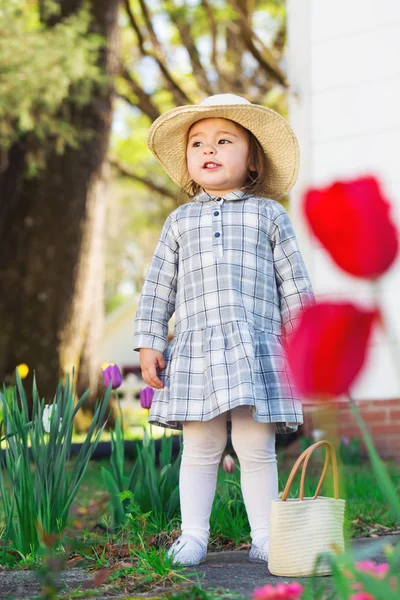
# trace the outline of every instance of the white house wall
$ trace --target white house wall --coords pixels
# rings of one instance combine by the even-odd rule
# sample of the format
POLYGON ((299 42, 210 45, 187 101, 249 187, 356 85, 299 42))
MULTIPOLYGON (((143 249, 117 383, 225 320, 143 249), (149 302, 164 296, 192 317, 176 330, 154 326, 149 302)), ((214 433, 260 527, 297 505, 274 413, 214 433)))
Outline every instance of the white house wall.
MULTIPOLYGON (((303 193, 308 186, 326 185, 336 179, 346 179, 370 173, 380 177, 386 195, 393 204, 392 213, 400 228, 400 70, 398 58, 400 54, 400 1, 392 0, 353 0, 329 2, 321 0, 288 0, 288 74, 292 89, 289 102, 290 121, 299 138, 301 154, 301 167, 298 181, 292 194, 290 210, 316 293, 321 298, 347 298, 366 306, 371 304, 373 295, 369 284, 350 277, 339 270, 316 241, 310 237, 302 217, 301 204, 303 193)), ((371 345, 367 367, 352 389, 354 397, 377 399, 400 397, 400 347, 395 338, 400 339, 400 259, 396 263, 384 278, 381 298, 391 325, 392 339, 388 342, 380 332, 376 332, 371 345), (397 369, 392 358, 393 350, 397 356, 397 369)))
POLYGON ((139 365, 139 353, 133 350, 134 320, 134 312, 130 313, 125 318, 120 320, 114 325, 106 327, 102 343, 102 361, 105 362, 115 363, 121 367, 128 366, 139 365))

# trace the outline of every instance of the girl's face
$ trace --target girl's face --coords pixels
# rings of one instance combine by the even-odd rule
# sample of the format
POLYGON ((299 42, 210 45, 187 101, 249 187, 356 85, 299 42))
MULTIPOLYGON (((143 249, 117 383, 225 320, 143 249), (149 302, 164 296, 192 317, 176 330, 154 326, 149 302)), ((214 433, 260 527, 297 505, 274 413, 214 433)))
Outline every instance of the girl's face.
POLYGON ((210 194, 222 196, 236 189, 243 187, 247 179, 248 173, 248 161, 249 145, 247 133, 231 121, 221 118, 208 118, 196 122, 189 131, 187 149, 187 166, 189 174, 194 181, 210 194))

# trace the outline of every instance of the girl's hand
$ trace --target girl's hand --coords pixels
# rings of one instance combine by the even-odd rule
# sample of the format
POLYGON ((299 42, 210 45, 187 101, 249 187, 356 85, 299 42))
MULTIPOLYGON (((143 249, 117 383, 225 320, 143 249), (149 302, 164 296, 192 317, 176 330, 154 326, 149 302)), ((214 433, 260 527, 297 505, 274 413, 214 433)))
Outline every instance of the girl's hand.
POLYGON ((157 369, 164 369, 166 366, 165 360, 162 352, 148 348, 140 348, 140 364, 142 373, 142 377, 146 384, 154 388, 160 389, 164 387, 164 385, 157 375, 157 369))

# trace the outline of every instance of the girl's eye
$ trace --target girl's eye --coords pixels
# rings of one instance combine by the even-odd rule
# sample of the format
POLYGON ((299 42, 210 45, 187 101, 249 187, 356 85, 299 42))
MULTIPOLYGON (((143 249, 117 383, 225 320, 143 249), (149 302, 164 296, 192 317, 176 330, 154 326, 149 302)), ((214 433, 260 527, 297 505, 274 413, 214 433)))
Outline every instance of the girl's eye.
POLYGON ((202 142, 196 141, 192 144, 192 147, 200 147, 201 143, 202 142))
POLYGON ((229 140, 225 139, 220 139, 218 143, 221 144, 230 144, 231 142, 229 140))

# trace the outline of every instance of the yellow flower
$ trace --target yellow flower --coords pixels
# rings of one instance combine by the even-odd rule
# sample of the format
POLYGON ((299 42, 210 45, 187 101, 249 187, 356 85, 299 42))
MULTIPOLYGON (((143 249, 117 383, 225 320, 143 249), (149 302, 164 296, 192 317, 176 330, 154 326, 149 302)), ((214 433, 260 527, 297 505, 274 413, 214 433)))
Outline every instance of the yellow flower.
POLYGON ((26 378, 29 372, 29 367, 24 363, 22 363, 17 366, 17 367, 19 374, 21 378, 22 379, 26 378))

